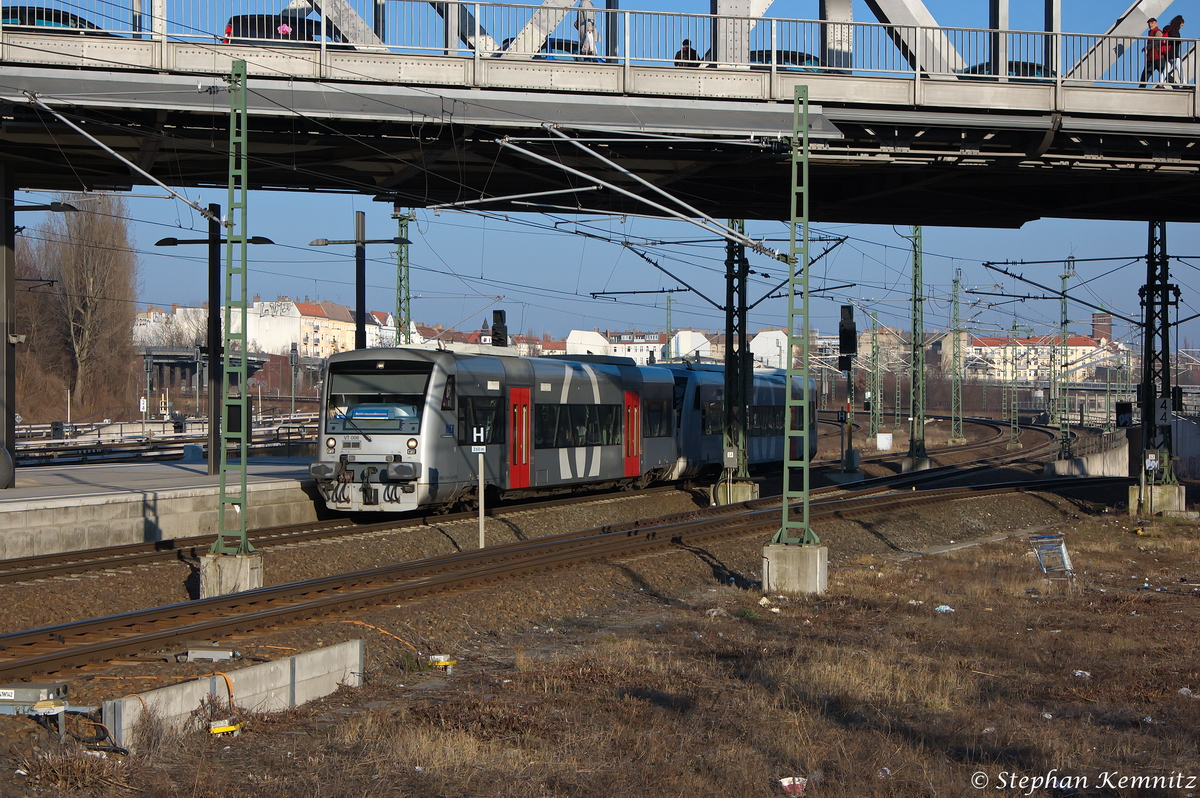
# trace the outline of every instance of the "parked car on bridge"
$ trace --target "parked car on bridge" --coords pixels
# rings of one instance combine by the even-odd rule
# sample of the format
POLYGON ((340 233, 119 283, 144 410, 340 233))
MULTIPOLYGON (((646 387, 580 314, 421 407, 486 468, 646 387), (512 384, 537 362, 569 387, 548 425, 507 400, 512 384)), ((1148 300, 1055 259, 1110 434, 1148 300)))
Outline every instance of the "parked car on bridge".
MULTIPOLYGON (((538 52, 531 57, 535 60, 579 60, 579 43, 573 39, 552 37, 547 39, 538 52)), ((501 48, 505 52, 516 38, 509 38, 502 42, 501 48)), ((501 54, 495 53, 494 57, 501 54)))
POLYGON ((47 32, 83 35, 114 36, 90 21, 61 9, 32 6, 5 6, 0 11, 0 23, 5 29, 15 27, 32 29, 38 32, 47 32))
POLYGON ((772 51, 768 49, 750 51, 749 60, 752 70, 767 70, 772 62, 776 63, 778 71, 787 71, 808 72, 812 73, 829 71, 821 65, 820 57, 801 51, 779 50, 772 51))
MULTIPOLYGON (((1055 80, 1056 75, 1053 70, 1035 62, 1021 61, 1008 61, 1008 77, 1016 79, 1010 82, 1039 83, 1055 80)), ((958 71, 959 79, 992 80, 997 80, 993 64, 989 62, 984 62, 958 71)))
MULTIPOLYGON (((263 14, 246 14, 231 17, 226 24, 222 44, 246 44, 251 45, 269 43, 273 46, 319 47, 322 33, 323 20, 299 19, 294 16, 263 14)), ((340 49, 352 49, 334 25, 324 25, 324 33, 328 41, 326 46, 340 49)))

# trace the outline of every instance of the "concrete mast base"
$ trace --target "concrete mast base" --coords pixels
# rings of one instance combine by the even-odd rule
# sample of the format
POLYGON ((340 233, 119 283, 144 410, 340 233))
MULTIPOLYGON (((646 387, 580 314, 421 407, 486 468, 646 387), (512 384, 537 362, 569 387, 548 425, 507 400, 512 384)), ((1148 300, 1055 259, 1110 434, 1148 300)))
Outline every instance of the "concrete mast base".
POLYGON ((1128 490, 1128 506, 1130 515, 1156 515, 1167 512, 1186 511, 1185 486, 1179 484, 1169 485, 1147 485, 1143 487, 1136 485, 1130 486, 1128 490))
POLYGON ((763 547, 763 593, 810 593, 823 594, 827 591, 828 577, 827 565, 828 551, 827 546, 810 546, 791 544, 769 544, 763 547))
POLYGON ((200 575, 200 598, 210 598, 238 593, 261 588, 263 584, 263 558, 260 552, 241 555, 224 555, 206 554, 201 556, 200 575))

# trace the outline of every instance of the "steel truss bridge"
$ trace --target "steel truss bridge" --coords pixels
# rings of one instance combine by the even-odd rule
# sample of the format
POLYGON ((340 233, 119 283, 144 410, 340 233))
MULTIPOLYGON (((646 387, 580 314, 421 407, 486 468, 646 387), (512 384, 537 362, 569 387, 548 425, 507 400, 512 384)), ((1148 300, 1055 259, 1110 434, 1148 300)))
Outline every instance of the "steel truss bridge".
POLYGON ((131 188, 153 177, 175 186, 226 186, 229 106, 225 80, 235 60, 246 60, 249 76, 249 181, 253 188, 355 192, 414 208, 484 200, 494 210, 580 209, 661 215, 655 191, 668 192, 712 217, 787 219, 793 88, 805 83, 814 104, 811 215, 815 221, 1015 227, 1038 217, 1200 220, 1195 42, 1183 40, 1173 88, 1139 89, 1148 40, 1139 38, 1146 17, 1165 9, 1166 0, 1139 0, 1102 34, 1076 34, 1059 31, 1056 0, 1046 0, 1046 31, 1007 31, 1008 0, 990 0, 994 29, 941 28, 918 0, 870 0, 877 22, 853 21, 848 0, 824 0, 822 20, 767 17, 765 0, 719 0, 720 14, 668 14, 609 8, 582 11, 558 0, 540 6, 400 0, 295 0, 288 6, 251 2, 50 0, 98 30, 49 32, 26 25, 0 25, 0 159, 7 187, 65 190, 131 188), (294 38, 224 41, 225 21, 238 14, 271 15, 294 38), (597 30, 596 57, 579 54, 577 22, 597 30), (686 38, 699 60, 677 67, 674 56, 686 38))

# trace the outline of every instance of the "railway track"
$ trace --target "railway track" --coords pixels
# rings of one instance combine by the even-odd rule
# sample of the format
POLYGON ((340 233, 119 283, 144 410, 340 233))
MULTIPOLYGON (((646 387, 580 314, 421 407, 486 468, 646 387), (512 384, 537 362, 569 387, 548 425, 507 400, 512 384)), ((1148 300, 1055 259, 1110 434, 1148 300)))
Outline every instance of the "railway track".
MULTIPOLYGON (((189 640, 284 626, 297 621, 433 594, 456 591, 592 561, 620 559, 771 531, 779 526, 778 499, 773 506, 733 505, 733 512, 709 513, 700 512, 498 545, 490 548, 271 587, 229 596, 207 599, 0 636, 0 679, 13 679, 170 647, 189 640)), ((1079 484, 1094 485, 1128 480, 1096 478, 1073 479, 1057 478, 1016 484, 992 485, 879 495, 879 489, 871 488, 812 502, 812 520, 847 517, 1002 493, 1079 484)))
MULTIPOLYGON (((23 582, 60 576, 175 559, 195 559, 207 549, 215 539, 212 534, 193 537, 34 556, 0 561, 0 584, 23 582)), ((476 518, 476 512, 425 514, 361 525, 344 518, 308 524, 267 528, 252 532, 251 542, 257 549, 338 538, 352 535, 394 531, 426 525, 433 519, 440 523, 476 518)), ((876 492, 899 486, 909 487, 992 467, 996 464, 1038 455, 1039 448, 983 459, 974 467, 946 466, 913 473, 873 479, 859 483, 859 494, 864 490, 876 492)), ((610 493, 569 497, 497 508, 488 513, 493 517, 502 517, 519 512, 605 500, 624 494, 610 493)), ((997 445, 994 439, 952 448, 956 452, 980 451, 997 445)), ((841 487, 815 488, 813 496, 846 491, 841 487)), ((875 457, 870 462, 895 461, 903 454, 875 457)), ((1030 428, 1045 433, 1052 441, 1057 434, 1057 430, 1030 428)), ((669 492, 674 487, 649 488, 650 492, 669 492)), ((776 496, 758 502, 779 504, 776 496)), ((834 464, 837 460, 819 461, 834 464)))
MULTIPOLYGON (((215 540, 215 534, 144 543, 129 544, 5 560, 0 560, 0 584, 20 582, 122 566, 176 559, 194 559, 207 550, 215 540)), ((477 511, 455 513, 423 514, 365 524, 342 518, 297 525, 288 525, 261 529, 250 532, 250 541, 257 549, 337 538, 352 535, 398 530, 426 525, 432 522, 445 523, 476 518, 477 511)), ((489 517, 501 517, 533 509, 550 508, 606 500, 628 494, 616 492, 559 498, 533 503, 514 504, 488 510, 489 517)), ((639 493, 672 492, 676 487, 664 486, 644 490, 639 493)))
MULTIPOLYGON (((995 433, 991 438, 964 445, 929 448, 929 457, 950 454, 960 454, 984 451, 998 445, 1007 438, 1009 428, 1007 423, 983 419, 971 419, 969 423, 992 428, 995 433)), ((1000 456, 1001 460, 1013 460, 1028 459, 1046 454, 1057 444, 1058 428, 1028 425, 1021 428, 1025 431, 1036 433, 1046 437, 1046 441, 1035 447, 1000 456)), ((863 459, 862 464, 872 464, 893 463, 907 458, 907 452, 900 451, 863 459)), ((814 461, 814 465, 831 465, 840 462, 840 458, 831 458, 814 461)), ((996 462, 996 458, 986 458, 983 462, 996 462)))

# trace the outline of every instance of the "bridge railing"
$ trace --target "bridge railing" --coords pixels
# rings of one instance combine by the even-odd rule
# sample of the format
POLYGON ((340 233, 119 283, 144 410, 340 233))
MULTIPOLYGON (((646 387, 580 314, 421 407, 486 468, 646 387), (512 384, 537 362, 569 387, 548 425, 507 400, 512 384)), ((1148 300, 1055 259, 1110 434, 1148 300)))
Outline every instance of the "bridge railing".
MULTIPOLYGON (((925 28, 862 22, 846 23, 765 17, 761 18, 498 3, 394 0, 378 6, 374 0, 344 0, 362 24, 360 47, 404 53, 646 66, 722 67, 781 72, 1080 85, 1136 86, 1147 81, 1146 66, 1169 66, 1173 84, 1195 84, 1197 70, 1195 40, 1179 40, 1178 56, 1162 64, 1156 57, 1164 40, 1135 37, 958 28, 925 28), (591 25, 596 54, 581 52, 584 31, 591 25), (695 56, 684 50, 685 39, 695 56)), ((37 7, 59 14, 51 23, 90 26, 116 36, 165 39, 222 47, 228 20, 241 14, 274 18, 284 30, 253 40, 269 48, 345 49, 346 41, 321 40, 321 25, 315 14, 281 15, 282 0, 166 0, 166 19, 153 17, 154 0, 43 0, 37 7)), ((14 12, 8 12, 2 28, 18 21, 14 12)), ((331 10, 330 21, 346 28, 331 10)))

